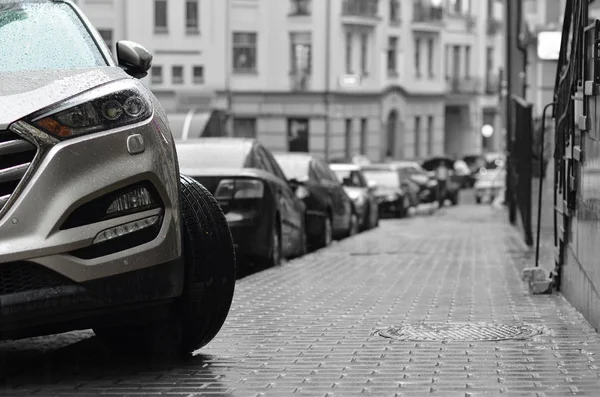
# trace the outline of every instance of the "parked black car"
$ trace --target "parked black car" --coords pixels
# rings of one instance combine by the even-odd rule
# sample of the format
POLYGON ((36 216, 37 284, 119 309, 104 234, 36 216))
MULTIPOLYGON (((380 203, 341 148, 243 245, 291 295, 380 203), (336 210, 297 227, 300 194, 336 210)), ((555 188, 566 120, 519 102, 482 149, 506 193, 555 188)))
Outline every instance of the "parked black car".
POLYGON ((356 234, 359 226, 358 216, 351 198, 347 194, 335 174, 324 160, 306 153, 278 153, 274 155, 289 181, 296 189, 297 196, 303 199, 306 206, 307 220, 306 218, 308 243, 312 246, 319 247, 329 246, 334 238, 340 238, 356 234))
POLYGON ((412 205, 408 192, 401 187, 402 183, 399 173, 392 164, 376 164, 374 165, 366 165, 361 167, 365 176, 370 183, 374 184, 375 188, 375 195, 377 199, 380 217, 392 216, 393 217, 404 217, 408 215, 409 209, 412 205))
POLYGON ((231 231, 238 255, 258 261, 270 266, 278 265, 284 257, 302 256, 307 250, 305 227, 305 207, 302 200, 298 199, 293 188, 289 185, 283 172, 270 152, 255 140, 238 138, 202 138, 200 139, 177 142, 177 151, 182 174, 191 176, 207 188, 217 199, 223 210, 231 231))
POLYGON ((359 221, 361 230, 369 230, 379 225, 379 215, 377 199, 374 193, 375 191, 374 186, 369 186, 368 182, 359 166, 354 164, 339 164, 331 164, 330 168, 334 171, 349 197, 353 200, 355 207, 359 217, 359 221))
POLYGON ((445 199, 451 201, 452 205, 457 205, 459 201, 459 195, 463 180, 461 176, 457 175, 454 168, 455 160, 450 157, 444 156, 438 156, 429 159, 423 162, 422 166, 430 175, 433 179, 436 175, 436 171, 441 164, 444 164, 448 171, 448 176, 446 190, 445 199))

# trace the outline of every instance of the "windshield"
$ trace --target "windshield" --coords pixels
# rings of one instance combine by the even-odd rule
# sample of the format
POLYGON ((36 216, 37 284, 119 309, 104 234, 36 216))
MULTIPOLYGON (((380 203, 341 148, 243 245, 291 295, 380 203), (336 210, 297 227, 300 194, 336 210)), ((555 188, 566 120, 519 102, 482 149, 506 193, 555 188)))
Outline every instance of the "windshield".
POLYGON ((337 177, 339 181, 343 186, 352 187, 364 187, 365 185, 361 176, 359 172, 351 170, 333 170, 337 177))
POLYGON ((309 176, 309 169, 310 157, 299 156, 275 155, 276 159, 284 173, 287 179, 307 180, 309 176))
POLYGON ((389 187, 400 187, 400 181, 398 173, 394 171, 384 170, 364 170, 363 172, 367 180, 371 181, 376 182, 378 186, 389 187))
POLYGON ((177 152, 180 168, 184 169, 189 168, 244 168, 249 150, 249 145, 237 144, 207 143, 197 144, 177 144, 177 152))
POLYGON ((61 3, 0 3, 0 72, 54 69, 65 69, 106 66, 107 63, 86 28, 73 9, 69 5, 61 3))

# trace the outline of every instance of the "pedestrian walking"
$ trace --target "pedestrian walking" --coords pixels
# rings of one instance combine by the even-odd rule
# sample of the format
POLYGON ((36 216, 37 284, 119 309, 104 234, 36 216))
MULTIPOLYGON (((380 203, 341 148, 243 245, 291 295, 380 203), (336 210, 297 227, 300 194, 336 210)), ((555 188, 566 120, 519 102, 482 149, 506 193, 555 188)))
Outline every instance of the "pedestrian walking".
POLYGON ((444 161, 440 161, 440 162, 436 169, 436 177, 438 184, 438 200, 440 208, 444 206, 445 201, 447 194, 447 181, 449 173, 449 170, 446 163, 444 161))

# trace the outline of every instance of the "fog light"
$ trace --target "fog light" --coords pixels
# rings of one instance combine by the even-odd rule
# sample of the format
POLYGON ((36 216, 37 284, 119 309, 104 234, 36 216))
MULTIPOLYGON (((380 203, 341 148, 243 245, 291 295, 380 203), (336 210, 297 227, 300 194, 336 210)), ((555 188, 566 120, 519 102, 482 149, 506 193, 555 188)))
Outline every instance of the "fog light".
POLYGON ((157 215, 111 228, 103 231, 98 234, 93 243, 96 244, 112 240, 119 237, 145 229, 154 225, 159 221, 160 216, 157 215))
POLYGON ((131 210, 150 206, 154 204, 154 201, 149 191, 144 186, 139 188, 136 188, 122 195, 112 202, 112 203, 106 212, 107 215, 123 212, 131 211, 131 210))

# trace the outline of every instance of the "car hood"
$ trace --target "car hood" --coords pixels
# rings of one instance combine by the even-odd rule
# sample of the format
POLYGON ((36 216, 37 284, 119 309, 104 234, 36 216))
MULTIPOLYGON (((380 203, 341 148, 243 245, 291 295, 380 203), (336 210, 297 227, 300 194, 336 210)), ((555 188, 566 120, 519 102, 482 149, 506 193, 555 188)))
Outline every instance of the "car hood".
POLYGON ((401 188, 379 186, 379 187, 376 188, 374 192, 376 196, 385 196, 396 193, 400 195, 404 194, 401 188))
POLYGON ((353 200, 360 196, 364 196, 368 193, 366 188, 344 186, 344 189, 348 196, 353 200))
POLYGON ((21 72, 0 72, 0 130, 6 128, 12 123, 30 114, 67 99, 88 90, 106 83, 130 77, 120 68, 108 66, 104 67, 60 70, 25 71, 21 72))

